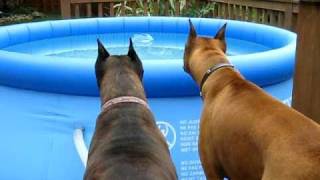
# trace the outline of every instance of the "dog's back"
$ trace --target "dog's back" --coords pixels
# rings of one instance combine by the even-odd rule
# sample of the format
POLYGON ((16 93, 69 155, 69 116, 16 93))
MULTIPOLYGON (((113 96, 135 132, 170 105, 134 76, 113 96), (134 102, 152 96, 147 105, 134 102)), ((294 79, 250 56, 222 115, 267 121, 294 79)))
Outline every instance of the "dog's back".
POLYGON ((88 162, 88 170, 86 176, 92 179, 110 179, 114 180, 131 179, 147 180, 160 179, 175 179, 175 172, 169 154, 167 146, 155 124, 152 114, 142 107, 137 106, 134 104, 128 104, 101 114, 98 118, 95 136, 91 144, 92 148, 90 151, 90 159, 88 162), (99 127, 104 127, 100 129, 99 127))
POLYGON ((99 53, 95 68, 96 72, 97 82, 99 87, 102 106, 102 111, 98 117, 95 132, 90 147, 86 171, 84 179, 89 180, 124 180, 128 179, 137 180, 176 180, 177 176, 166 141, 157 126, 151 111, 146 102, 146 98, 142 84, 143 69, 142 64, 133 47, 131 40, 128 55, 116 56, 110 56, 99 40, 99 53))
MULTIPOLYGON (((241 179, 245 176, 247 180, 253 179, 274 180, 272 179, 295 180, 304 180, 302 179, 315 180, 320 179, 320 126, 313 121, 276 100, 264 92, 258 87, 246 81, 230 70, 230 74, 234 73, 236 77, 232 84, 221 93, 219 97, 209 102, 205 107, 204 112, 209 112, 203 118, 211 119, 210 126, 215 128, 210 129, 210 133, 203 136, 203 141, 207 141, 210 136, 211 144, 220 145, 214 151, 221 164, 220 168, 223 169, 225 175, 229 175, 231 179, 241 179)), ((207 146, 206 142, 200 142, 200 145, 207 146)), ((224 76, 229 73, 225 72, 224 76)))

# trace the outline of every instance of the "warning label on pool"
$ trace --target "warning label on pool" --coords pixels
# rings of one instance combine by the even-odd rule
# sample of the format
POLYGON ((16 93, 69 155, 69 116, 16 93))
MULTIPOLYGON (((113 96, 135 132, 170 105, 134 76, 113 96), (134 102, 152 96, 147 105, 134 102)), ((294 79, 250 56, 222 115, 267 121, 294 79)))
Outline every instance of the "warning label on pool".
POLYGON ((203 172, 200 160, 187 160, 185 161, 181 161, 180 164, 180 179, 183 180, 204 180, 206 179, 203 172))
POLYGON ((183 120, 181 121, 180 122, 180 132, 179 130, 180 136, 180 144, 181 152, 185 153, 188 152, 198 152, 198 136, 199 124, 199 120, 183 120))
POLYGON ((163 121, 158 121, 157 124, 158 127, 166 139, 167 141, 167 143, 169 147, 169 149, 172 149, 176 143, 176 132, 174 128, 170 123, 163 121))
POLYGON ((179 170, 180 172, 180 179, 183 180, 198 180, 205 179, 204 173, 202 168, 201 163, 198 157, 198 148, 199 126, 199 120, 181 120, 179 124, 179 137, 180 149, 180 153, 183 159, 181 159, 180 164, 179 170))
POLYGON ((198 153, 198 148, 199 126, 199 120, 197 119, 195 120, 182 120, 174 122, 175 121, 157 121, 157 125, 160 130, 167 140, 168 146, 171 152, 173 160, 176 166, 176 169, 181 180, 204 180, 206 179, 202 168, 198 153))

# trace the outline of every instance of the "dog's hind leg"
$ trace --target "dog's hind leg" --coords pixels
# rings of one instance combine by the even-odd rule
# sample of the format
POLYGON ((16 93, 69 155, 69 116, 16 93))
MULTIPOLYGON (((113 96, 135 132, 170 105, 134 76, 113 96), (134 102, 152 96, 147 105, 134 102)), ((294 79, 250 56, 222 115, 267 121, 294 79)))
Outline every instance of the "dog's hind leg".
POLYGON ((221 170, 220 172, 218 167, 217 169, 218 166, 214 165, 213 161, 214 162, 212 157, 209 158, 211 158, 210 160, 203 158, 201 158, 202 165, 205 173, 206 177, 207 180, 222 180, 224 179, 224 175, 223 174, 221 170))
POLYGON ((206 173, 205 172, 206 176, 206 179, 209 180, 224 180, 224 177, 220 175, 218 174, 220 173, 216 173, 218 172, 213 169, 212 169, 205 171, 206 173))

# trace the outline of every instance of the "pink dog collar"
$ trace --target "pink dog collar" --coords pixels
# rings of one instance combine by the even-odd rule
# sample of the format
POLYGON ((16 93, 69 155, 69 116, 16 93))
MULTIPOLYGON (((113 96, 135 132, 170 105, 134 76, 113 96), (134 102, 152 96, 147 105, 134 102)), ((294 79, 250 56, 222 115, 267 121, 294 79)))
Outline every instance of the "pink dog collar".
POLYGON ((136 103, 142 105, 148 109, 150 110, 150 108, 146 101, 143 100, 139 98, 132 96, 122 96, 120 97, 114 98, 108 101, 102 105, 101 109, 105 111, 109 109, 112 106, 116 104, 123 103, 136 103))

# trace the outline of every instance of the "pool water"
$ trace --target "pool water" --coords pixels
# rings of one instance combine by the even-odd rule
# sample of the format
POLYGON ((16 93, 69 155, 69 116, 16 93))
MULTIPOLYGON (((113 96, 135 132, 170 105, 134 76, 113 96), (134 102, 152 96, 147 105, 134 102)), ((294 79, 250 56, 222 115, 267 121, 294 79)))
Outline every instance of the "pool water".
MULTIPOLYGON (((110 53, 115 55, 126 54, 128 50, 129 39, 131 36, 136 50, 142 60, 152 60, 156 59, 159 60, 182 59, 183 57, 185 43, 187 38, 187 34, 167 33, 166 34, 160 33, 140 33, 136 34, 122 33, 116 33, 114 34, 101 34, 91 35, 71 36, 41 40, 24 43, 7 47, 4 50, 29 54, 52 56, 83 59, 95 59, 97 56, 97 37, 101 40, 110 53), (33 47, 31 51, 27 47, 33 47)), ((227 54, 231 56, 245 54, 260 52, 269 50, 272 48, 257 43, 231 38, 227 38, 227 54)))
MULTIPOLYGON (((155 59, 162 60, 171 59, 175 59, 183 57, 184 49, 176 47, 167 47, 147 46, 136 46, 135 49, 139 55, 140 58, 144 60, 150 60, 155 59)), ((75 58, 82 58, 89 59, 96 58, 97 56, 97 49, 88 49, 86 50, 75 50, 58 53, 54 54, 50 54, 50 56, 70 57, 75 58)), ((120 47, 107 47, 108 52, 113 55, 127 54, 128 48, 119 46, 120 47)))

